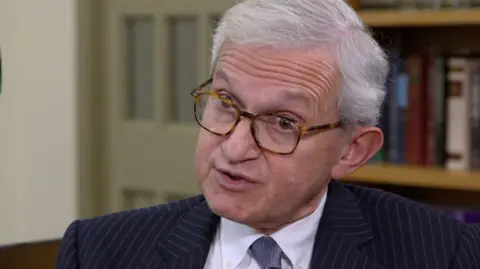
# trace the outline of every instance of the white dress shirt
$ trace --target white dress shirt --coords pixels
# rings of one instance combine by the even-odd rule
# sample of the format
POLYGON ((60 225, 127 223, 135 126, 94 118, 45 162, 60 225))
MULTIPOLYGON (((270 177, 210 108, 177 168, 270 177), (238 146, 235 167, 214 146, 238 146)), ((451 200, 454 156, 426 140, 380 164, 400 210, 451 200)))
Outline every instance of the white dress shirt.
MULTIPOLYGON (((204 269, 262 269, 253 258, 249 249, 251 245, 255 240, 264 235, 245 225, 234 222, 227 219, 221 218, 218 230, 212 243, 210 250, 204 269)), ((282 269, 308 269, 310 264, 317 227, 323 212, 326 200, 326 193, 316 210, 308 216, 293 223, 270 235, 277 243, 283 251, 282 260, 282 269)))

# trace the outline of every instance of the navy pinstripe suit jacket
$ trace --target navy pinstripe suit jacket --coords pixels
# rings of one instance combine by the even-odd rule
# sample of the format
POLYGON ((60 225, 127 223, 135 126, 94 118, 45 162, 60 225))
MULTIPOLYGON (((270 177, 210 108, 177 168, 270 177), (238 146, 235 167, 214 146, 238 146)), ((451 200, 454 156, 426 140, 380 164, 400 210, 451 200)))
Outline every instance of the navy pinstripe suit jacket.
MULTIPOLYGON (((480 269, 480 228, 457 221, 404 198, 380 190, 344 184, 332 180, 329 189, 329 194, 321 221, 318 228, 311 265, 311 269, 480 269)), ((153 207, 111 214, 93 219, 72 222, 66 231, 59 252, 56 269, 76 269, 80 268, 97 269, 129 268, 136 269, 202 269, 204 265, 220 218, 212 213, 201 195, 189 199, 153 207)))

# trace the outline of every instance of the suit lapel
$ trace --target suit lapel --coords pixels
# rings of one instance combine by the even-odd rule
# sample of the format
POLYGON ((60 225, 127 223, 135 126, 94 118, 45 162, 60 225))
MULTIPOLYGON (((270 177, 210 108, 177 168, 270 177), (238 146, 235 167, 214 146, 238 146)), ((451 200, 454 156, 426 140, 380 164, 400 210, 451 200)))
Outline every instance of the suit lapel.
POLYGON ((374 258, 373 235, 371 228, 358 205, 357 200, 342 184, 333 180, 329 185, 328 196, 323 215, 318 227, 311 264, 311 268, 358 269, 383 269, 383 266, 376 263, 374 258))
MULTIPOLYGON (((371 228, 352 193, 344 188, 344 185, 333 180, 329 185, 327 202, 317 231, 310 269, 322 268, 343 269, 385 269, 375 262, 375 255, 371 228)), ((210 248, 211 243, 215 235, 220 218, 211 211, 206 202, 202 202, 180 217, 178 222, 166 236, 160 236, 158 247, 164 261, 158 268, 167 269, 200 269, 204 267, 210 248)))
POLYGON ((203 268, 210 249, 210 245, 214 237, 219 221, 219 217, 212 213, 205 201, 204 201, 186 213, 173 228, 171 232, 166 236, 161 238, 158 247, 161 254, 166 262, 164 266, 158 268, 173 269, 199 269, 203 268))

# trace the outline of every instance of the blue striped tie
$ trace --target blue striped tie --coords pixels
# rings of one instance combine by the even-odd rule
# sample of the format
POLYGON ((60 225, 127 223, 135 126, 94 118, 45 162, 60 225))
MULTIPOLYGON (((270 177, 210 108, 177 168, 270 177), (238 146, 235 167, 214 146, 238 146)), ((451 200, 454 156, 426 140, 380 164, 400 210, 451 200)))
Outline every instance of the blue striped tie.
POLYGON ((281 269, 281 260, 282 250, 274 240, 270 237, 265 236, 256 240, 250 247, 253 256, 258 263, 262 269, 281 269))

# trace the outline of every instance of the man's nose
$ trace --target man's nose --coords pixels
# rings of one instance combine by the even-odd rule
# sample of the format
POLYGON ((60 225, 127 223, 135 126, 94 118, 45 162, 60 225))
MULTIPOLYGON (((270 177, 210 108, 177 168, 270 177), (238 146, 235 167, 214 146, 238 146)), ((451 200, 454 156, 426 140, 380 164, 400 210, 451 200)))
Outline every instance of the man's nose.
POLYGON ((251 123, 249 119, 243 118, 241 122, 237 125, 233 132, 223 141, 222 146, 222 150, 226 158, 232 163, 236 163, 245 161, 257 158, 260 154, 260 150, 256 143, 251 131, 250 127, 250 123, 251 123))

